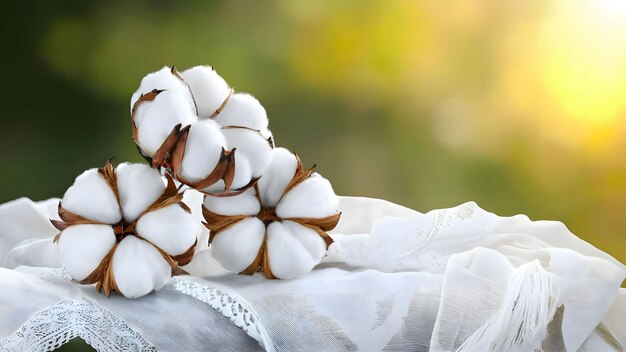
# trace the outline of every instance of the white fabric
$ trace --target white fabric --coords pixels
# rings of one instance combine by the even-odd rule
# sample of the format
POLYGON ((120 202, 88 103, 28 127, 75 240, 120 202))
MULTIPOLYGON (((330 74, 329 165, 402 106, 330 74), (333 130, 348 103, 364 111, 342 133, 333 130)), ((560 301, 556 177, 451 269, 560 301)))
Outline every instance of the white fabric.
POLYGON ((147 341, 125 321, 98 305, 93 303, 86 299, 82 299, 78 301, 67 299, 54 304, 32 315, 29 319, 21 328, 6 339, 0 342, 0 350, 5 351, 51 351, 60 347, 64 344, 77 337, 81 338, 98 351, 109 351, 113 352, 133 350, 140 351, 156 351, 155 347, 147 341))
POLYGON ((50 222, 49 219, 58 219, 57 208, 59 199, 55 198, 36 203, 26 198, 20 198, 0 205, 0 267, 12 268, 23 265, 61 266, 56 246, 52 246, 50 239, 59 232, 50 222))
POLYGON ((155 348, 159 351, 188 351, 217 350, 221 346, 227 346, 225 350, 244 351, 257 351, 262 349, 255 339, 246 335, 263 336, 258 331, 258 320, 245 302, 240 303, 237 295, 221 287, 199 287, 193 284, 181 283, 174 277, 168 285, 156 294, 147 295, 138 299, 128 299, 115 294, 109 298, 96 292, 93 286, 81 286, 71 282, 69 277, 58 269, 20 267, 15 270, 0 268, 0 351, 51 351, 78 335, 99 351, 151 351, 155 348), (226 317, 227 310, 232 312, 226 317))
MULTIPOLYGON (((54 270, 38 268, 0 269, 0 350, 11 342, 28 340, 34 346, 44 342, 30 334, 19 336, 20 328, 31 332, 30 317, 38 318, 37 313, 69 299, 79 303, 84 298, 110 312, 149 344, 160 350, 191 350, 228 348, 235 350, 253 350, 260 347, 245 336, 251 336, 268 350, 288 351, 295 350, 384 350, 447 351, 490 341, 479 336, 495 336, 491 349, 506 343, 510 346, 537 346, 544 351, 621 351, 626 345, 626 328, 622 318, 626 315, 626 290, 619 288, 626 272, 623 264, 573 235, 561 223, 546 221, 532 222, 526 216, 500 217, 484 211, 472 203, 422 214, 384 201, 362 198, 339 197, 339 209, 344 216, 332 236, 336 239, 325 262, 306 276, 292 280, 266 280, 259 274, 252 276, 233 275, 216 265, 209 249, 200 251, 186 270, 205 277, 176 277, 161 291, 132 301, 115 294, 109 300, 89 286, 75 285, 64 274, 54 275, 54 270), (520 315, 537 318, 520 330, 514 325, 520 315), (507 328, 493 322, 509 318, 512 324, 507 328), (248 335, 236 334, 240 326, 248 335), (380 246, 378 257, 374 256, 376 246, 380 246)), ((22 241, 43 238, 40 222, 45 209, 26 200, 0 205, 0 260, 22 241), (20 240, 7 233, 5 229, 21 229, 20 240), (7 217, 7 213, 16 212, 22 216, 7 217)), ((35 266, 42 247, 33 246, 11 259, 11 267, 23 261, 35 266)), ((199 209, 201 197, 190 197, 192 209, 199 209)), ((114 340, 102 334, 104 344, 114 340)), ((91 326, 98 322, 85 321, 83 326, 91 326)))

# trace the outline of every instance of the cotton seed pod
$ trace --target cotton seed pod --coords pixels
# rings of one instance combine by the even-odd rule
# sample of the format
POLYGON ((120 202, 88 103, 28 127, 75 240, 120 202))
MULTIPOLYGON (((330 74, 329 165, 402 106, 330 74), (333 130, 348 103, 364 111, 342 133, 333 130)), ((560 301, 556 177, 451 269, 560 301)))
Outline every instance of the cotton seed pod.
POLYGON ((276 148, 273 152, 273 158, 260 181, 253 187, 238 195, 230 197, 217 197, 206 195, 203 206, 203 215, 206 221, 205 225, 210 231, 209 243, 212 247, 212 254, 225 269, 244 274, 251 275, 260 270, 269 279, 292 279, 308 273, 319 263, 332 242, 332 238, 326 233, 335 227, 342 215, 337 211, 338 200, 329 181, 313 171, 313 167, 305 171, 299 158, 284 148, 276 148))
POLYGON ((194 96, 201 102, 198 107, 198 116, 201 118, 210 118, 221 106, 227 99, 231 93, 231 89, 224 79, 210 66, 196 66, 183 71, 180 75, 192 90, 194 96))
POLYGON ((197 66, 180 73, 174 68, 166 67, 145 77, 131 99, 131 110, 133 137, 142 155, 155 167, 166 167, 178 181, 205 193, 228 196, 239 194, 252 186, 263 173, 270 161, 273 142, 265 109, 253 96, 236 92, 209 66, 197 66))
POLYGON ((63 265, 74 280, 82 284, 96 284, 97 290, 109 296, 112 291, 116 291, 127 297, 136 298, 160 289, 167 283, 172 275, 187 274, 178 266, 188 264, 193 255, 201 225, 192 215, 188 207, 182 202, 183 194, 179 193, 172 178, 168 175, 164 178, 157 170, 141 164, 122 163, 115 169, 109 161, 104 168, 88 170, 76 178, 75 182, 66 192, 58 207, 60 220, 50 220, 60 232, 55 238, 63 265))
POLYGON ((158 71, 146 75, 142 80, 138 89, 132 94, 130 105, 131 109, 142 96, 147 94, 156 89, 180 93, 180 95, 184 97, 185 103, 195 110, 195 102, 193 99, 193 95, 190 94, 190 88, 180 77, 177 73, 167 66, 165 66, 158 71))

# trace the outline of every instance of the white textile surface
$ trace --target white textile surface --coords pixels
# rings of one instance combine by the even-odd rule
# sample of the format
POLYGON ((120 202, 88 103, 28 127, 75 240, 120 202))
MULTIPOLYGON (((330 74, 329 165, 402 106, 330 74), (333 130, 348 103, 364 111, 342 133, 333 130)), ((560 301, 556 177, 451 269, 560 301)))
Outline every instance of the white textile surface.
MULTIPOLYGON (((53 237, 57 232, 47 219, 54 216, 58 199, 36 203, 24 198, 0 206, 0 351, 49 351, 78 336, 100 351, 137 350, 218 350, 339 351, 352 350, 375 351, 499 351, 622 351, 626 345, 626 290, 619 287, 626 275, 626 266, 575 236, 561 222, 531 221, 525 216, 499 217, 470 202, 451 209, 436 210, 423 214, 385 201, 365 198, 340 197, 341 222, 331 234, 335 241, 323 263, 307 276, 292 280, 266 280, 262 275, 242 276, 222 270, 207 247, 206 232, 200 238, 195 259, 185 268, 194 276, 176 277, 162 290, 135 300, 116 295, 107 298, 92 287, 74 284, 61 267, 53 237)), ((189 191, 185 198, 195 211, 200 209, 201 195, 189 191)))

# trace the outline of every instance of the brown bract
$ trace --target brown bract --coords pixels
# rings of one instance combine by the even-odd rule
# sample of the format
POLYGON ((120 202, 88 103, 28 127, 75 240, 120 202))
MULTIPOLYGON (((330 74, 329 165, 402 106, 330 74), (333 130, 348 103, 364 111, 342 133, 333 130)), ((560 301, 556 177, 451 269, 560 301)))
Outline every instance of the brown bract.
MULTIPOLYGON (((49 221, 60 231, 54 238, 53 242, 58 242, 62 235, 64 230, 73 225, 86 224, 108 225, 113 227, 116 238, 116 242, 109 252, 101 261, 94 271, 78 283, 85 284, 95 284, 99 293, 103 289, 108 298, 113 290, 119 292, 112 270, 112 258, 119 243, 127 236, 134 236, 147 242, 156 248, 171 268, 173 276, 189 274, 178 266, 187 265, 192 259, 197 241, 182 254, 175 256, 171 256, 155 244, 136 233, 135 228, 137 221, 145 214, 168 206, 176 203, 191 214, 189 207, 182 201, 183 193, 179 193, 171 176, 166 174, 167 182, 166 188, 160 197, 154 202, 132 222, 128 223, 123 220, 115 224, 110 224, 91 220, 63 208, 60 201, 58 207, 58 213, 61 221, 52 219, 49 221)), ((104 168, 97 169, 99 173, 113 191, 119 204, 120 200, 115 171, 109 159, 104 168)))
MULTIPOLYGON (((150 92, 143 94, 133 105, 131 112, 131 126, 133 139, 140 153, 148 162, 153 167, 159 168, 163 167, 180 182, 203 193, 208 193, 203 190, 223 179, 225 187, 221 193, 210 195, 222 197, 239 195, 256 184, 259 178, 254 178, 246 185, 239 189, 231 189, 235 173, 235 155, 236 147, 229 151, 223 148, 218 162, 214 169, 204 179, 194 182, 183 177, 180 173, 188 136, 191 125, 183 126, 177 123, 152 158, 141 149, 138 137, 138 130, 134 121, 134 116, 138 107, 144 103, 153 101, 163 90, 154 89, 150 92)), ((198 110, 196 100, 190 87, 177 70, 174 65, 170 72, 185 84, 189 89, 194 104, 196 115, 198 110)), ((210 117, 212 119, 218 116, 225 107, 234 93, 234 89, 231 88, 227 97, 210 117)), ((241 126, 226 126, 222 129, 247 129, 262 134, 259 130, 241 126)), ((275 148, 273 141, 270 136, 267 140, 271 148, 275 148)))
MULTIPOLYGON (((292 221, 310 229, 314 231, 325 241, 327 250, 334 240, 329 236, 327 232, 335 228, 341 217, 341 213, 321 218, 305 218, 301 217, 293 218, 282 218, 276 215, 275 208, 265 207, 260 198, 258 184, 254 185, 257 200, 261 207, 257 215, 223 215, 212 212, 203 206, 202 210, 205 221, 207 221, 202 223, 210 230, 209 243, 210 245, 216 235, 240 221, 250 217, 258 217, 265 225, 265 232, 264 239, 256 257, 250 265, 239 274, 251 275, 259 271, 263 272, 264 276, 269 279, 277 279, 272 271, 267 248, 267 227, 271 222, 278 221, 292 221)), ((293 177, 283 192, 278 202, 290 191, 313 174, 315 166, 305 170, 299 157, 295 154, 297 162, 297 167, 293 177)))

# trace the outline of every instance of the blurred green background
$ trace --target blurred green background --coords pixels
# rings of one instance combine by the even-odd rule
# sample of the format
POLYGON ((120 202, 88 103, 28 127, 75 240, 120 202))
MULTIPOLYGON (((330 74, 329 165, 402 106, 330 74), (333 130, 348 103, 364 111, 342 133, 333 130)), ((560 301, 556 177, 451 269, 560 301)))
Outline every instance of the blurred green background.
POLYGON ((626 262, 626 87, 626 4, 623 0, 431 1, 298 1, 277 0, 271 1, 108 1, 2 2, 2 64, 0 150, 0 203, 25 195, 36 200, 60 196, 83 169, 102 165, 111 154, 118 160, 141 161, 130 138, 129 98, 144 74, 175 63, 181 70, 197 64, 211 64, 236 89, 254 94, 266 107, 277 143, 299 153, 307 165, 318 163, 319 171, 331 180, 338 194, 384 198, 423 211, 474 200, 485 209, 504 215, 524 213, 535 219, 562 219, 573 232, 626 262))

